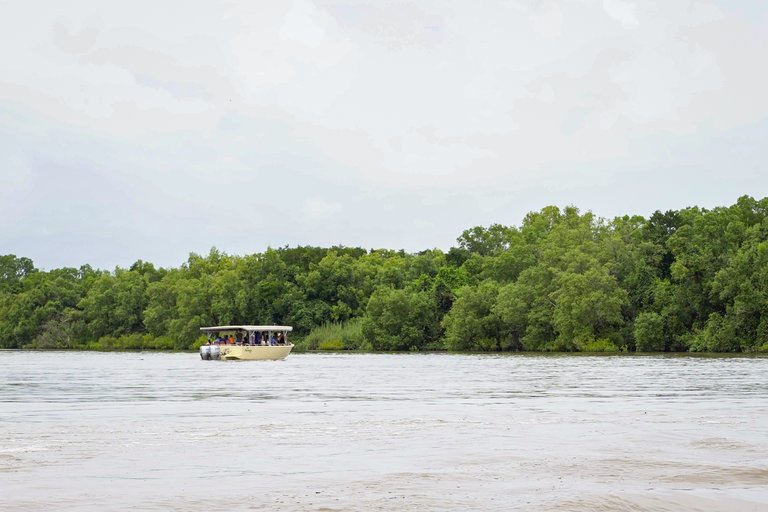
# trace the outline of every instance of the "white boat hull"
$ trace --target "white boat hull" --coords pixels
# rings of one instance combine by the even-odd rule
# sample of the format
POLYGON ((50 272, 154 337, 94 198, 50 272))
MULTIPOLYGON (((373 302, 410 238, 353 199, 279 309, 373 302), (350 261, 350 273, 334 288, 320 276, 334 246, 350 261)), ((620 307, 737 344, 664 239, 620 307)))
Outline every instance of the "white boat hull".
POLYGON ((292 343, 288 345, 263 345, 265 346, 256 345, 252 346, 248 345, 238 346, 240 345, 229 345, 220 347, 220 359, 225 360, 281 360, 286 358, 294 346, 292 343))

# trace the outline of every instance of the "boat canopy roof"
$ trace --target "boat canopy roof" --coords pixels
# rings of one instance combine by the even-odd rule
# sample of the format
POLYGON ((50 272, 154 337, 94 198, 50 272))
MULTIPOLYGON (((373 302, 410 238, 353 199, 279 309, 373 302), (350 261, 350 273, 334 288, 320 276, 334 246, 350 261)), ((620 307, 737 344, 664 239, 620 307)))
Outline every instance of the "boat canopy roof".
POLYGON ((268 325, 225 325, 221 326, 201 327, 200 330, 204 332, 233 331, 231 330, 259 331, 283 331, 288 332, 294 329, 290 326, 268 325))

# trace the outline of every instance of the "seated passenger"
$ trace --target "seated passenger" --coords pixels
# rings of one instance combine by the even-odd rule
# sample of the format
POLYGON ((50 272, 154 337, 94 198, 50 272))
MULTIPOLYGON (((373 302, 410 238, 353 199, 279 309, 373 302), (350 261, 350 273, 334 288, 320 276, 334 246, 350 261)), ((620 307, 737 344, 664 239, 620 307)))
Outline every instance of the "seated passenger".
POLYGON ((272 345, 277 345, 277 340, 273 334, 270 338, 269 340, 269 344, 272 345))

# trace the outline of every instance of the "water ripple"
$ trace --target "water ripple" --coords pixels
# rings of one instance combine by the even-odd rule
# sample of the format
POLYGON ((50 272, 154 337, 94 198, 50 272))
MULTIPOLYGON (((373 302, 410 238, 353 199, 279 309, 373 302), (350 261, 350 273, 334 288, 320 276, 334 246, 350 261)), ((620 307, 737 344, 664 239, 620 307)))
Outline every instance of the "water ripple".
POLYGON ((295 354, 281 362, 202 362, 195 354, 44 352, 2 351, 0 355, 0 470, 5 510, 210 510, 212 502, 222 509, 351 510, 717 510, 766 508, 768 496, 764 483, 768 477, 768 359, 743 357, 585 356, 405 354, 295 354))

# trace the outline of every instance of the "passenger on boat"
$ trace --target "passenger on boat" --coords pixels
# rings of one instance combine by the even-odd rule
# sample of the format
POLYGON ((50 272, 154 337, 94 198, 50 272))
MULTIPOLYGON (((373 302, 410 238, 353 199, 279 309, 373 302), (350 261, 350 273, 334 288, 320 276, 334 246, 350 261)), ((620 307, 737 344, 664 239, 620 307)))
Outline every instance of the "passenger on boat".
POLYGON ((228 342, 230 345, 234 345, 235 343, 235 339, 233 335, 230 335, 229 338, 228 342))
POLYGON ((277 344, 280 345, 284 345, 285 343, 283 336, 283 333, 278 333, 276 337, 277 344))
POLYGON ((269 344, 272 345, 277 345, 277 340, 274 335, 275 334, 272 334, 269 340, 269 344))
POLYGON ((251 332, 249 336, 249 345, 253 346, 254 344, 255 346, 255 333, 251 332))

